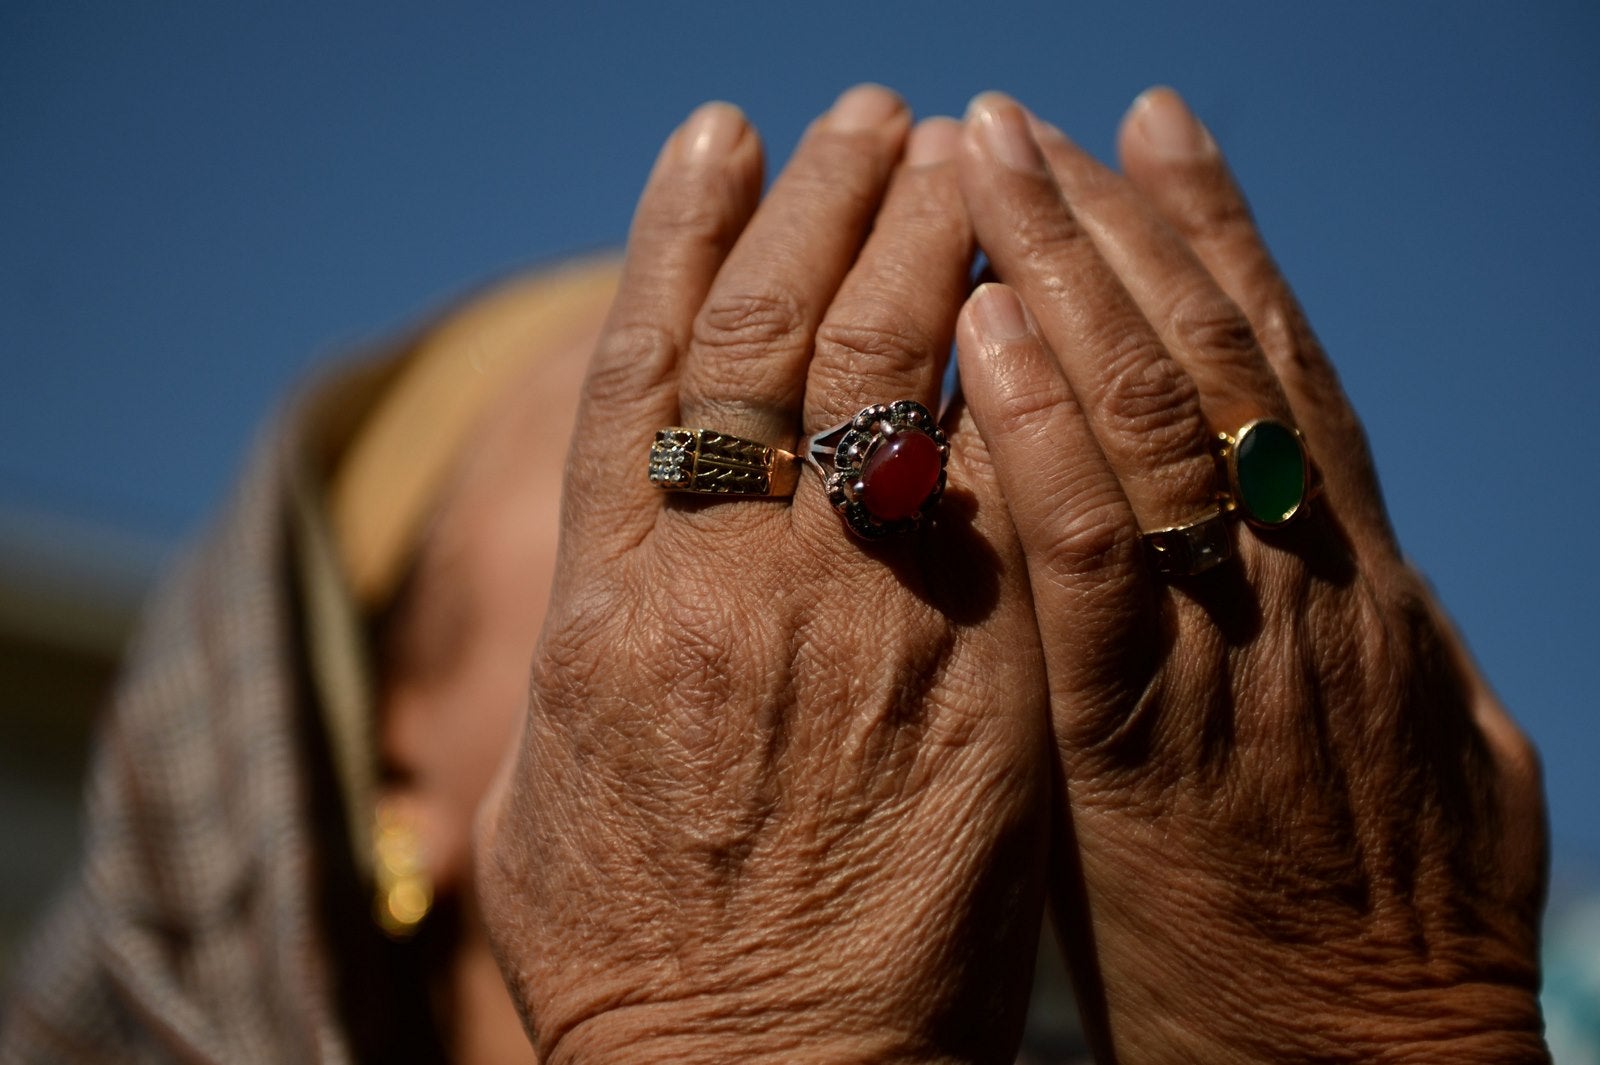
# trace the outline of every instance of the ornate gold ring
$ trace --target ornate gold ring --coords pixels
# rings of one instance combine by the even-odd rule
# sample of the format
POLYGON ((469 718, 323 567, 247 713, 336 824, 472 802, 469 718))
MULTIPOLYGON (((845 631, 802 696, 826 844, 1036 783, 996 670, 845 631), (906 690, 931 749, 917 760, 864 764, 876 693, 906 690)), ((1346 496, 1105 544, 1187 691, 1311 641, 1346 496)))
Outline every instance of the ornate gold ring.
POLYGON ((794 494, 801 462, 792 452, 707 428, 668 427, 657 431, 650 451, 648 473, 651 483, 665 491, 752 498, 786 498, 794 494))

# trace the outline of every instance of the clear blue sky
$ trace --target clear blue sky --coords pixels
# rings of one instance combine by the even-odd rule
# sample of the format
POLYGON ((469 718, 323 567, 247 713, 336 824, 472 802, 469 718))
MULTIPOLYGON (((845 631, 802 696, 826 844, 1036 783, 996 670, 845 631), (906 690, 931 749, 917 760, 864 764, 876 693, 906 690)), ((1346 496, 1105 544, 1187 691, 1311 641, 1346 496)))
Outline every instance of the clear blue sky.
POLYGON ((1600 859, 1600 615, 1600 529, 1593 412, 1600 395, 1600 4, 959 4, 814 3, 478 5, 134 4, 9 1, 0 8, 0 506, 54 511, 176 543, 217 503, 258 421, 318 361, 400 326, 472 285, 521 265, 622 240, 633 197, 659 141, 697 101, 720 96, 743 105, 782 159, 807 120, 856 79, 896 86, 920 113, 956 113, 981 88, 1009 89, 1105 157, 1119 113, 1149 83, 1181 88, 1232 157, 1273 243, 1366 418, 1404 544, 1437 584, 1501 691, 1544 749, 1560 857, 1600 859))

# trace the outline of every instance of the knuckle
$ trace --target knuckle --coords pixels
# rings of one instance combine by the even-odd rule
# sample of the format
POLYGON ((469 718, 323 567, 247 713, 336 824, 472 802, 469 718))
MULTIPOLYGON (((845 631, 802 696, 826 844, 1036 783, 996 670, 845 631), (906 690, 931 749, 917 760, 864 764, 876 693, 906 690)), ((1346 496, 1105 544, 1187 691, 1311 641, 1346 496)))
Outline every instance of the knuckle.
POLYGON ((1253 236, 1255 228, 1254 219, 1248 205, 1230 185, 1216 189, 1212 195, 1200 199, 1196 205, 1194 220, 1196 225, 1215 232, 1253 236))
POLYGON ((1046 433, 1053 413, 1070 398, 1062 383, 1057 380, 1048 380, 1031 387, 1005 389, 995 400, 992 424, 1000 437, 1028 437, 1038 433, 1046 433))
POLYGON ((533 661, 531 707, 544 720, 578 742, 598 728, 602 707, 612 718, 673 708, 702 710, 725 705, 740 674, 734 661, 740 645, 738 620, 720 590, 705 581, 675 581, 645 590, 624 586, 595 589, 569 599, 546 630, 533 661), (630 608, 618 611, 619 604, 629 600, 630 608))
POLYGON ((1192 379, 1181 371, 1146 329, 1130 324, 1114 331, 1112 340, 1102 346, 1106 378, 1099 402, 1100 413, 1110 431, 1125 445, 1131 441, 1137 448, 1157 455, 1178 450, 1187 452, 1198 418, 1198 392, 1192 379))
POLYGON ((1215 232, 1228 233, 1255 239, 1255 221, 1248 204, 1233 185, 1231 179, 1219 174, 1219 182, 1210 196, 1204 197, 1198 205, 1197 222, 1215 232))
POLYGON ((599 341, 585 386, 585 394, 589 400, 607 405, 625 402, 655 391, 669 380, 677 359, 678 343, 668 330, 654 323, 636 322, 619 325, 607 330, 599 341))
POLYGON ((1017 214, 1011 225, 1010 240, 1026 261, 1038 268, 1055 268, 1062 262, 1083 255, 1090 249, 1089 238, 1065 204, 1058 199, 1031 205, 1017 214))
POLYGON ((825 212, 828 217, 842 220, 870 218, 880 205, 883 190, 882 165, 863 165, 877 160, 863 160, 858 154, 841 152, 832 161, 813 170, 808 168, 797 175, 794 183, 796 198, 808 216, 820 216, 825 212))
POLYGON ((878 225, 892 225, 897 232, 922 245, 959 238, 963 241, 970 239, 970 225, 956 176, 952 168, 935 166, 899 173, 891 188, 878 225))
POLYGON ((1202 356, 1209 362, 1243 363, 1249 361, 1256 349, 1256 338, 1247 319, 1228 298, 1206 285, 1181 297, 1171 310, 1169 317, 1169 328, 1175 347, 1184 352, 1202 356))
POLYGON ((1256 305, 1262 308, 1255 325, 1255 334, 1264 353, 1280 372, 1302 379, 1313 379, 1322 374, 1322 358, 1319 346, 1309 334, 1289 295, 1274 283, 1270 290, 1255 299, 1256 305))
POLYGON ((897 309, 881 306, 851 306, 838 316, 831 315, 818 328, 815 339, 817 360, 820 365, 832 365, 847 373, 883 368, 890 369, 915 366, 928 360, 935 347, 931 339, 914 321, 911 315, 897 309))
POLYGON ((808 139, 780 180, 786 186, 785 193, 799 203, 810 205, 827 204, 830 210, 838 209, 859 216, 875 209, 883 191, 884 182, 894 158, 887 141, 871 133, 857 133, 820 129, 808 139))
POLYGON ((694 343, 711 351, 757 352, 780 346, 798 346, 805 341, 807 317, 798 300, 790 293, 774 288, 769 290, 714 294, 705 303, 695 321, 694 343))
POLYGON ((725 598, 712 589, 692 584, 663 590, 651 598, 649 622, 635 630, 635 654, 673 704, 699 712, 727 705, 733 694, 737 672, 734 663, 739 627, 723 605, 725 598))
POLYGON ((1250 209, 1225 173, 1219 172, 1202 181, 1183 201, 1176 215, 1179 230, 1188 238, 1242 237, 1254 240, 1255 225, 1250 209))
POLYGON ((633 239, 646 241, 656 246, 705 245, 716 247, 726 246, 738 232, 742 213, 733 209, 732 197, 706 195, 704 185, 699 181, 684 180, 675 183, 651 203, 648 210, 641 213, 634 227, 633 239))
POLYGON ((1068 509, 1054 536, 1045 547, 1040 560, 1048 572, 1060 580, 1071 582, 1120 568, 1131 571, 1138 545, 1136 532, 1129 520, 1125 505, 1120 500, 1109 498, 1080 500, 1068 509))

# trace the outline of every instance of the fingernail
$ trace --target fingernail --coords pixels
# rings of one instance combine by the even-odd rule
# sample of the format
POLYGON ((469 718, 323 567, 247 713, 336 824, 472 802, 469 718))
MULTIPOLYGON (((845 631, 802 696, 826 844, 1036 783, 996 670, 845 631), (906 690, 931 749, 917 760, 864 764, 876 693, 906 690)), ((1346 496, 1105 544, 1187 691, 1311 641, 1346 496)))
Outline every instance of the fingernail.
POLYGON ((1146 91, 1137 98, 1131 109, 1131 118, 1134 128, 1156 154, 1165 158, 1180 161, 1196 159, 1215 152, 1215 143, 1202 125, 1195 119, 1178 94, 1170 88, 1156 87, 1146 91))
POLYGON ((959 144, 961 124, 952 118, 940 116, 927 119, 918 124, 910 135, 905 154, 905 163, 909 166, 929 166, 945 162, 954 157, 959 144))
POLYGON ((975 321, 982 340, 994 342, 1008 342, 1024 338, 1032 332, 1027 313, 1021 302, 1012 290, 1001 284, 987 283, 977 288, 973 302, 975 321))
POLYGON ((974 125, 984 146, 1004 164, 1017 171, 1041 174, 1045 172, 1045 161, 1029 128, 1027 119, 1020 107, 1001 93, 983 93, 973 99, 967 110, 967 120, 974 125))
POLYGON ((855 132, 874 128, 881 125, 899 112, 903 105, 899 96, 885 87, 874 84, 863 84, 846 91, 836 100, 828 115, 828 124, 832 129, 842 132, 855 132))
POLYGON ((694 111, 685 123, 681 133, 680 150, 682 161, 694 164, 724 157, 738 141, 746 126, 746 120, 740 108, 726 102, 714 101, 702 105, 694 111))

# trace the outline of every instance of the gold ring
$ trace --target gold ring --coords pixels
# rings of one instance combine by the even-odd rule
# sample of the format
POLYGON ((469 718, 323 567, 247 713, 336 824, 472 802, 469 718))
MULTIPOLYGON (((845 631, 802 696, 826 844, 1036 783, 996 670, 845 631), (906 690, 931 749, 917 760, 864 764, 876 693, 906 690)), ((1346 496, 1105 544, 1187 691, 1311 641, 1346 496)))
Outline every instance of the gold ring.
POLYGON ((1249 421, 1233 433, 1220 432, 1217 439, 1217 458, 1228 487, 1222 497, 1223 511, 1240 516, 1252 526, 1264 529, 1281 528, 1305 512, 1307 503, 1316 493, 1315 472, 1307 454, 1302 435, 1297 429, 1269 417, 1249 421))
POLYGON ((786 498, 794 494, 801 461, 793 454, 778 448, 706 428, 668 427, 657 431, 650 451, 648 473, 651 483, 665 491, 756 498, 786 498))
POLYGON ((1157 572, 1167 577, 1189 577, 1205 572, 1228 560, 1233 554, 1232 541, 1226 516, 1221 508, 1213 508, 1196 520, 1187 524, 1143 532, 1140 536, 1157 572))

